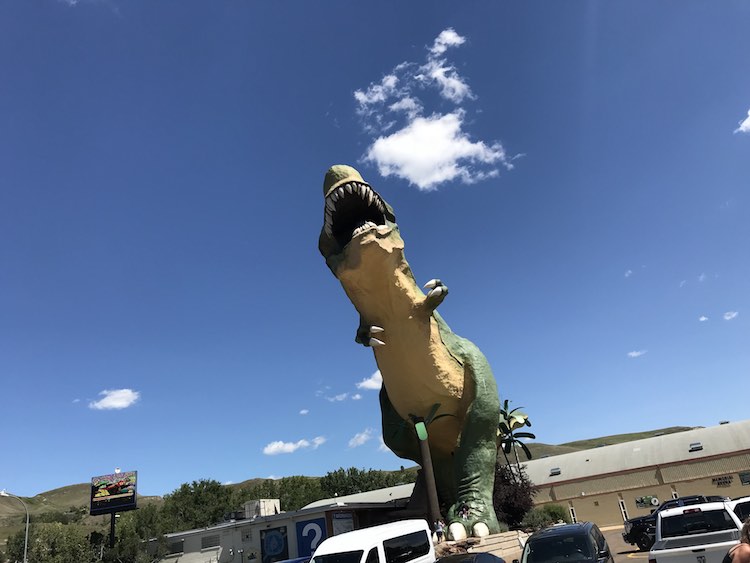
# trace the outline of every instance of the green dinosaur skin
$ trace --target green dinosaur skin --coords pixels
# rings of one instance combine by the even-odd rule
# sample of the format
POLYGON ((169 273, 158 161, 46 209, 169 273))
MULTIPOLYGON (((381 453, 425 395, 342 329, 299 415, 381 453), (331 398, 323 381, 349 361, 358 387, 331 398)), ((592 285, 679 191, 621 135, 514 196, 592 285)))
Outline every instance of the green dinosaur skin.
POLYGON ((500 404, 495 380, 486 358, 473 343, 453 333, 435 309, 449 291, 438 281, 439 291, 425 295, 416 282, 403 253, 403 244, 392 208, 373 190, 369 206, 367 199, 371 189, 354 168, 337 164, 327 172, 324 187, 327 203, 318 248, 360 315, 356 341, 369 347, 371 337, 382 339, 386 345, 372 348, 383 379, 380 397, 384 442, 397 456, 421 463, 419 446, 410 416, 426 417, 435 403, 441 405, 428 429, 430 447, 440 503, 447 508, 448 533, 453 537, 456 523, 463 526, 467 536, 481 534, 473 525, 484 522, 490 534, 500 532, 492 502, 497 446, 497 427, 500 404), (469 518, 462 518, 457 511, 465 504, 469 509, 469 518), (365 220, 372 222, 352 237, 352 231, 365 220), (372 326, 384 328, 382 333, 369 333, 372 326))

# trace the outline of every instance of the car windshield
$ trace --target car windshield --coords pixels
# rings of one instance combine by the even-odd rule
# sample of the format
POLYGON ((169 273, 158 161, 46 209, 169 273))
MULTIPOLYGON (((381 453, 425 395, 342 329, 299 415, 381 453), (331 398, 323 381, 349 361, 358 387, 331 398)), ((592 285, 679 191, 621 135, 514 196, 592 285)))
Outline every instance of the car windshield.
POLYGON ((361 561, 364 550, 357 550, 355 551, 351 551, 320 555, 315 556, 310 563, 358 563, 361 561))
POLYGON ((590 548, 585 536, 581 535, 575 536, 563 536, 557 537, 541 538, 527 542, 522 558, 522 563, 549 563, 579 561, 588 560, 592 558, 590 548))
POLYGON ((661 530, 661 537, 664 539, 701 533, 712 532, 731 529, 736 529, 736 525, 727 511, 723 509, 719 510, 701 511, 687 511, 681 514, 668 517, 662 519, 661 530))

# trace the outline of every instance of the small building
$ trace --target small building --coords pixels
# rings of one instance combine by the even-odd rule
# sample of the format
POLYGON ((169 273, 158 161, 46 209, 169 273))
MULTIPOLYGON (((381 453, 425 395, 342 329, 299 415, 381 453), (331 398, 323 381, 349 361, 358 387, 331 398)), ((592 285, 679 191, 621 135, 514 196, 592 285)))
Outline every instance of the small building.
POLYGON ((280 512, 277 499, 263 499, 245 504, 244 514, 235 514, 234 520, 206 528, 166 534, 169 553, 162 561, 166 563, 273 563, 279 561, 311 556, 318 544, 329 536, 382 523, 415 517, 413 513, 406 509, 413 485, 406 484, 368 492, 317 501, 293 512, 280 512))

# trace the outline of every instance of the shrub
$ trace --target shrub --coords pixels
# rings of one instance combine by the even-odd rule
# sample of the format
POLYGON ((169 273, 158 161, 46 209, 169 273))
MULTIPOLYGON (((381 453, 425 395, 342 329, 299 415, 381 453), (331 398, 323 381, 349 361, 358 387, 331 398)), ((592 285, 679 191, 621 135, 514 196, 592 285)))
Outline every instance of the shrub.
POLYGON ((551 504, 540 507, 535 507, 528 512, 522 522, 521 527, 528 530, 538 530, 559 522, 571 523, 570 517, 566 510, 561 505, 551 504))

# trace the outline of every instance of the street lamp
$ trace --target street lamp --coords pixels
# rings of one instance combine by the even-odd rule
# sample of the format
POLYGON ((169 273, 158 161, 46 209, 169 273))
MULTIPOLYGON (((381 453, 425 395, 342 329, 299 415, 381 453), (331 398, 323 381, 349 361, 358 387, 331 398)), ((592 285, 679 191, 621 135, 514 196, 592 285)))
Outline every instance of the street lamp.
POLYGON ((7 492, 3 489, 4 490, 0 490, 0 496, 16 498, 23 506, 25 510, 26 514, 26 523, 25 536, 24 553, 23 562, 27 563, 28 534, 29 532, 29 513, 28 509, 26 505, 21 498, 17 496, 7 492))

